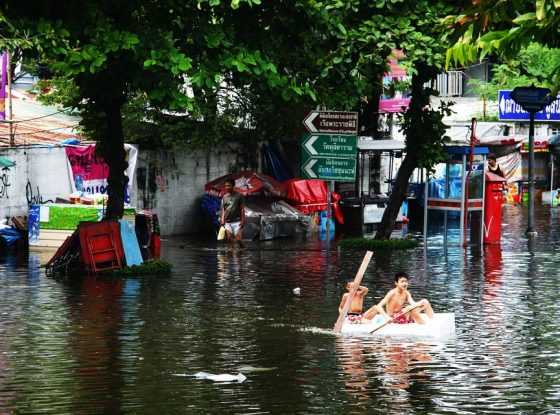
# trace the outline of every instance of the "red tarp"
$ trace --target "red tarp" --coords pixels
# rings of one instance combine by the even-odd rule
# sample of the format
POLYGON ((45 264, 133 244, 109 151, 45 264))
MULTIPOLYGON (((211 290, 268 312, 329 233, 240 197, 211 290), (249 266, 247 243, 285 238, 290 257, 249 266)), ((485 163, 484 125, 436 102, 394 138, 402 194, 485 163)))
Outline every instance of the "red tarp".
MULTIPOLYGON (((286 186, 286 198, 290 204, 294 206, 303 213, 308 214, 318 211, 322 211, 327 209, 327 183, 319 179, 293 179, 283 182, 286 186)), ((341 196, 333 192, 332 197, 334 216, 339 223, 344 224, 344 219, 338 202, 341 196)))
POLYGON ((221 177, 210 182, 205 185, 205 192, 215 192, 220 196, 222 196, 224 192, 225 180, 230 179, 235 181, 234 190, 239 193, 245 196, 266 193, 279 197, 283 197, 285 194, 285 185, 282 183, 269 176, 251 171, 240 171, 242 172, 229 174, 221 177))

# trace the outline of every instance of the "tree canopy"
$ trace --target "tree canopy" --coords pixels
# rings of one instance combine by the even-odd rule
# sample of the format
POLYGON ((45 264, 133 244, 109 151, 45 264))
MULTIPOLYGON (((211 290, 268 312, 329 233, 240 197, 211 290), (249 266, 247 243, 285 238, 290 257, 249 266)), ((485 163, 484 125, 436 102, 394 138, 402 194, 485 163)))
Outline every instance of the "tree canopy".
MULTIPOLYGON (((524 54, 523 50, 531 44, 536 43, 548 48, 553 49, 560 47, 560 0, 505 0, 500 2, 486 1, 474 1, 459 14, 448 16, 445 20, 455 41, 454 45, 448 49, 446 65, 466 65, 490 55, 494 55, 503 60, 517 59, 524 54)), ((560 84, 560 65, 556 65, 548 82, 557 89, 560 84)))
MULTIPOLYGON (((361 111, 362 133, 375 135, 377 129, 378 103, 388 55, 396 48, 404 52, 405 64, 414 77, 416 97, 408 113, 415 122, 440 124, 442 111, 428 110, 429 94, 423 86, 441 67, 447 42, 440 21, 455 3, 443 0, 422 0, 411 2, 404 0, 307 0, 263 2, 259 0, 198 0, 193 2, 124 0, 89 0, 78 3, 47 0, 34 9, 13 0, 6 0, 0 8, 4 21, 2 34, 24 32, 30 35, 34 52, 54 80, 57 94, 50 97, 80 111, 84 132, 100 141, 101 150, 110 167, 108 217, 118 217, 122 212, 125 161, 122 145, 126 133, 148 143, 156 137, 160 142, 182 140, 211 147, 232 136, 241 140, 262 140, 275 135, 295 135, 301 128, 301 121, 308 110, 318 106, 329 109, 361 111)), ((415 155, 410 166, 428 166, 438 159, 441 136, 427 139, 412 127, 407 129, 407 146, 415 155)), ((434 126, 433 132, 441 133, 441 128, 434 126)))

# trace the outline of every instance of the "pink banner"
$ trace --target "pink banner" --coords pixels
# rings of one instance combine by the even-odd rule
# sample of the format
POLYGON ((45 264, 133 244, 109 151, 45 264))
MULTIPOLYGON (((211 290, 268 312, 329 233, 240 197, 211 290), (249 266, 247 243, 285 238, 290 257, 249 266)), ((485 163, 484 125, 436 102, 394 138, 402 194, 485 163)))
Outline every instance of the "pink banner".
MULTIPOLYGON (((405 69, 399 65, 399 59, 402 59, 404 55, 401 50, 393 50, 393 51, 388 63, 389 68, 389 72, 385 73, 383 80, 384 88, 389 91, 391 84, 400 81, 405 81, 409 79, 409 77, 405 69)), ((384 113, 398 113, 403 112, 408 108, 411 98, 399 91, 395 91, 393 96, 389 96, 381 95, 379 103, 379 112, 384 113)))
POLYGON ((6 120, 5 104, 6 98, 7 74, 8 52, 3 52, 1 58, 1 70, 0 93, 0 120, 6 120))
POLYGON ((87 194, 106 193, 107 184, 107 180, 109 173, 109 167, 101 157, 96 156, 95 151, 95 144, 83 147, 66 147, 66 153, 70 163, 77 191, 83 192, 87 194))
POLYGON ((410 103, 410 98, 397 98, 385 99, 381 98, 379 104, 379 112, 388 113, 397 113, 406 111, 410 103))

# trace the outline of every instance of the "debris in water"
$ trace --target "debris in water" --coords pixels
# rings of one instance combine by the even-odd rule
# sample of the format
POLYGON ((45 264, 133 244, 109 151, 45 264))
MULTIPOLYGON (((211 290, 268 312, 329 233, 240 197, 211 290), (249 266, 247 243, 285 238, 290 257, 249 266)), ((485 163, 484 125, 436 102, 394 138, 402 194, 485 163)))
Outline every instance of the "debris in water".
POLYGON ((194 377, 198 379, 207 379, 216 382, 236 382, 243 383, 247 378, 241 372, 236 375, 226 374, 213 374, 205 372, 199 372, 195 374, 194 373, 194 377))

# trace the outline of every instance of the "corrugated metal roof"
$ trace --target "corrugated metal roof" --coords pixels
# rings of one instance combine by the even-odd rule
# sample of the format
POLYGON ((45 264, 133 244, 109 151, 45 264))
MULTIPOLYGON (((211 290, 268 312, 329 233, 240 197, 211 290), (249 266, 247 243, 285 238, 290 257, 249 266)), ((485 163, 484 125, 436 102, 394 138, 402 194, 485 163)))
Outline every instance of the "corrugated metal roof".
MULTIPOLYGON (((16 146, 40 144, 57 144, 66 139, 75 138, 81 138, 77 129, 80 117, 69 115, 54 107, 42 105, 38 102, 30 95, 24 92, 17 91, 13 91, 12 108, 13 106, 13 133, 16 146)), ((10 146, 10 129, 9 122, 0 122, 0 147, 6 147, 10 146)))

